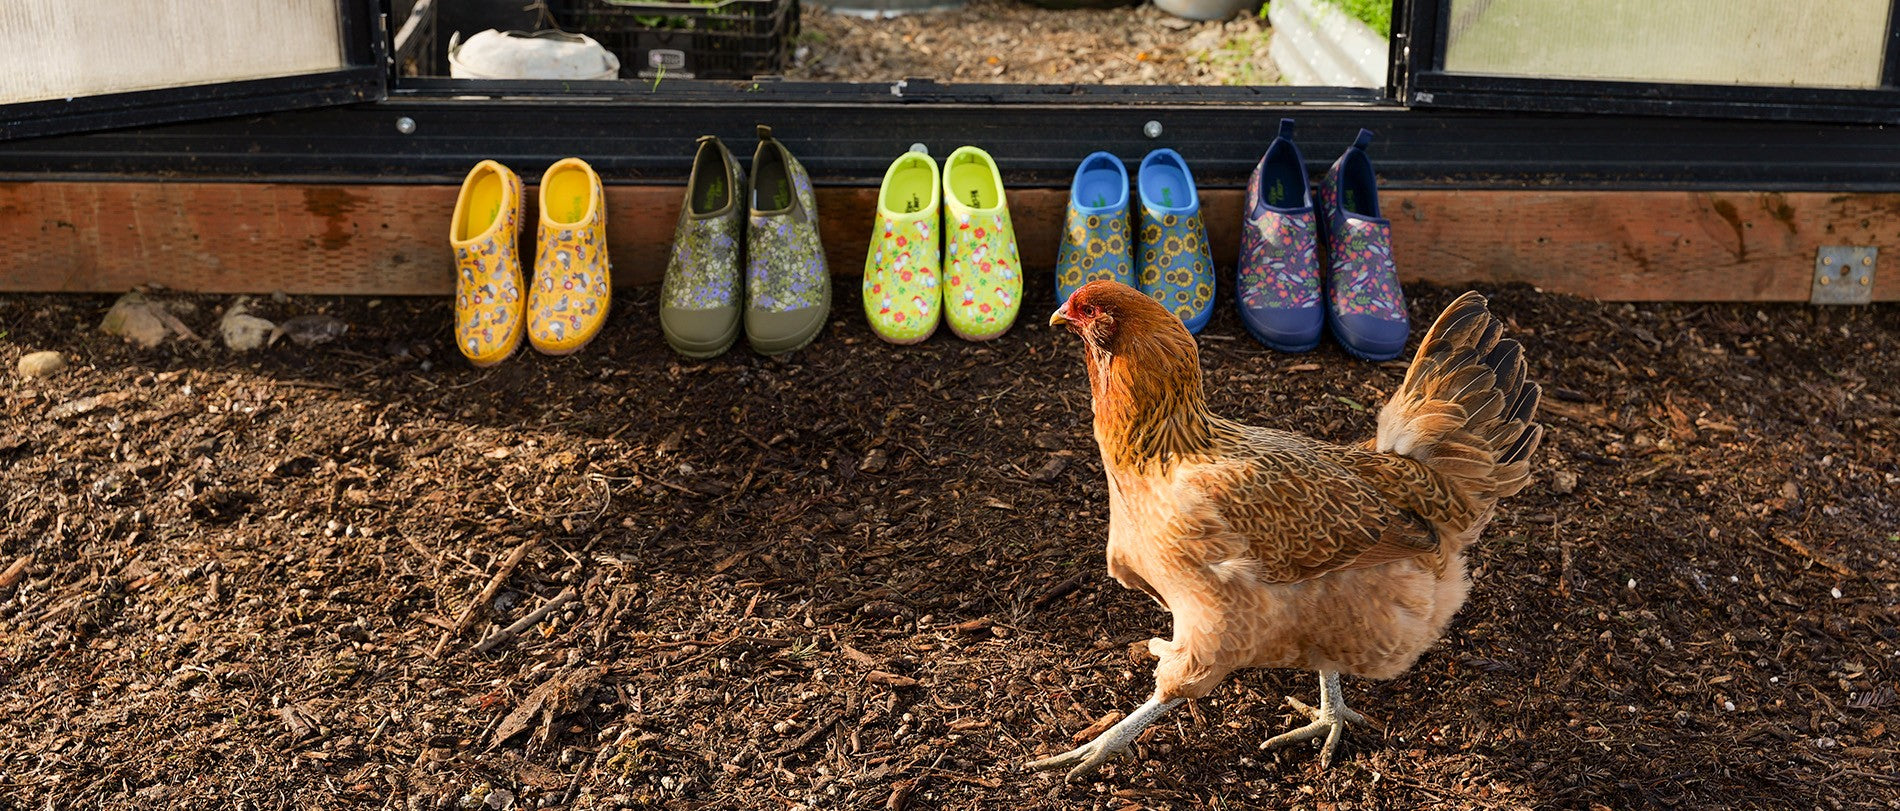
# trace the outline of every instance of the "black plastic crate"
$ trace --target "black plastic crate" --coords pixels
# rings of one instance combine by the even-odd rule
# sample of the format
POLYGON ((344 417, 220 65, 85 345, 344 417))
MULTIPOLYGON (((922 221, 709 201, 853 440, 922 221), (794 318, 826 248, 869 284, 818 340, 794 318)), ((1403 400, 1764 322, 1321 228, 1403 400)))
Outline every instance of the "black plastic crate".
POLYGON ((563 29, 590 35, 621 59, 623 74, 647 78, 743 79, 780 73, 800 21, 798 0, 719 0, 715 2, 667 1, 630 3, 601 0, 551 0, 550 7, 563 29))

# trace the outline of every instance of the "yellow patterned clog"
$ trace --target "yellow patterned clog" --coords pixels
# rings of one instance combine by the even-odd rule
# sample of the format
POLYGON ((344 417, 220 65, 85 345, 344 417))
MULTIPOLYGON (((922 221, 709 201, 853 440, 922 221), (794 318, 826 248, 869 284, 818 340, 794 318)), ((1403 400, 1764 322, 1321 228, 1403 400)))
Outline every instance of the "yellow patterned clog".
POLYGON ((982 149, 966 146, 953 151, 944 163, 944 316, 955 334, 966 340, 979 341, 994 339, 1010 329, 1020 309, 1023 280, 1018 250, 1000 174, 992 157, 982 149))
POLYGON ((456 274, 455 341, 458 348, 475 366, 490 366, 507 358, 520 346, 525 312, 521 263, 517 245, 523 213, 523 198, 520 178, 505 166, 486 159, 470 170, 459 192, 450 231, 456 274))
POLYGON ((542 353, 552 355, 572 354, 593 339, 605 322, 611 302, 611 270, 605 238, 603 190, 600 179, 587 163, 577 158, 567 158, 551 166, 543 176, 539 188, 540 213, 534 278, 528 296, 528 336, 531 344, 542 353))
POLYGON ((914 344, 928 339, 938 326, 941 308, 940 269, 940 194, 938 165, 926 153, 906 152, 889 166, 879 192, 877 214, 862 281, 865 312, 873 331, 882 339, 893 344, 914 344))

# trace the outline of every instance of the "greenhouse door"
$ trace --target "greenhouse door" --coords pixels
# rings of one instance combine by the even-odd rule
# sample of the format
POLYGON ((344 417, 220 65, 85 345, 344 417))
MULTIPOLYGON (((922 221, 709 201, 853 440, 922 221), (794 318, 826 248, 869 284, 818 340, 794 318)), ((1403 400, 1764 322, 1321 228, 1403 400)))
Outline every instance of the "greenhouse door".
POLYGON ((384 17, 376 0, 99 0, 77 3, 66 0, 8 0, 0 10, 0 96, 0 140, 377 100, 385 98, 388 69, 384 17))
POLYGON ((1893 0, 1843 0, 1827 3, 1792 3, 1781 0, 1605 0, 1583 4, 1573 0, 1411 0, 1400 97, 1411 105, 1558 112, 1593 112, 1872 123, 1900 123, 1900 48, 1893 47, 1899 30, 1893 0))

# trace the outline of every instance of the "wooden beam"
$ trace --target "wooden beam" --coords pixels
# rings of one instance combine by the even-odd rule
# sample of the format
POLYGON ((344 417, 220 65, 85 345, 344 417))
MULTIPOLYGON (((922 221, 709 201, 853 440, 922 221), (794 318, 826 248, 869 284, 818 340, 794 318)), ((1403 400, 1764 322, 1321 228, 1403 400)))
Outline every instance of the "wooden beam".
MULTIPOLYGON (((446 235, 457 189, 447 186, 120 182, 0 183, 0 291, 113 292, 152 282, 176 289, 218 293, 441 295, 452 289, 446 235)), ((1818 246, 1900 244, 1900 194, 1388 190, 1382 201, 1394 224, 1395 252, 1403 278, 1449 284, 1529 283, 1546 290, 1610 300, 1806 300, 1818 246)), ((607 191, 608 230, 616 280, 625 286, 656 283, 664 271, 681 197, 678 186, 612 186, 607 191)), ((876 196, 872 188, 820 188, 819 206, 829 263, 837 276, 860 274, 876 196)), ((1062 189, 1028 188, 1008 192, 1026 267, 1033 271, 1052 267, 1066 200, 1062 189)), ((1203 204, 1216 263, 1231 273, 1238 247, 1242 191, 1204 191, 1203 204)), ((1900 267, 1876 273, 1875 299, 1900 301, 1900 267)))

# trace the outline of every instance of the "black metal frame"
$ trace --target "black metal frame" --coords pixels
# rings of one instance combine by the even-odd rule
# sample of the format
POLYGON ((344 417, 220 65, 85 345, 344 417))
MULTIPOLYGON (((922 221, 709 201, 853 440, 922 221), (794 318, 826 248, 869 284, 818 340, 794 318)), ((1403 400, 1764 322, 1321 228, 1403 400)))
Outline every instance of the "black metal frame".
POLYGON ((345 69, 306 75, 107 94, 66 100, 51 100, 0 106, 0 140, 165 123, 197 119, 379 100, 386 97, 389 34, 384 28, 386 17, 377 0, 337 0, 345 69))
POLYGON ((1386 188, 1829 191, 1900 191, 1900 142, 1889 129, 1866 125, 1423 109, 1364 103, 1294 104, 1278 101, 1183 103, 1039 103, 1029 99, 982 105, 956 90, 937 100, 868 102, 832 87, 828 101, 807 95, 799 87, 762 85, 752 102, 736 108, 720 93, 650 105, 604 96, 463 99, 434 94, 397 94, 379 103, 0 143, 0 181, 149 179, 210 181, 455 184, 480 159, 496 159, 530 179, 563 156, 583 156, 611 183, 678 184, 689 175, 695 134, 716 134, 747 155, 754 123, 768 123, 822 185, 874 187, 894 156, 921 139, 938 155, 962 144, 979 144, 995 155, 1011 187, 1065 187, 1084 154, 1103 148, 1134 162, 1153 147, 1173 147, 1187 156, 1202 188, 1240 188, 1282 116, 1295 116, 1311 172, 1319 173, 1365 126, 1379 132, 1371 153, 1386 188), (1163 126, 1158 139, 1143 132, 1150 120, 1163 126))
POLYGON ((1394 33, 1403 66, 1395 97, 1410 105, 1569 113, 1608 113, 1867 123, 1900 123, 1900 1, 1891 5, 1880 89, 1831 89, 1505 77, 1448 73, 1443 67, 1449 33, 1446 25, 1452 0, 1403 0, 1404 36, 1394 33))

